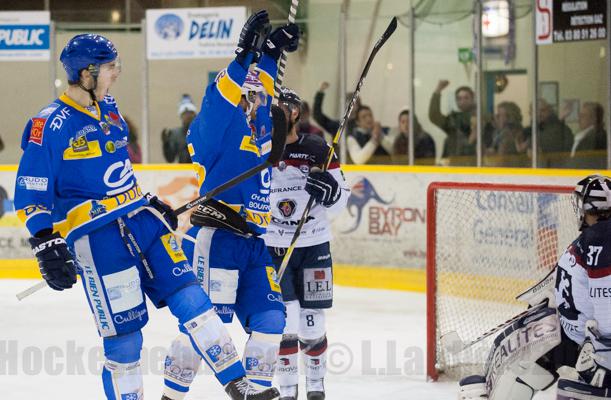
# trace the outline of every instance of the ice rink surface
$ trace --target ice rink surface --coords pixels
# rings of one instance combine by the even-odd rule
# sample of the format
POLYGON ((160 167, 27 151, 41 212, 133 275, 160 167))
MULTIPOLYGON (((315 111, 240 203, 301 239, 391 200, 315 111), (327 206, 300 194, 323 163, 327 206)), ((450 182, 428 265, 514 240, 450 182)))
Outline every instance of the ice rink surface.
MULTIPOLYGON (((334 308, 329 311, 327 319, 329 344, 328 375, 326 379, 327 399, 368 399, 443 400, 456 398, 457 384, 453 382, 429 383, 425 381, 426 337, 425 295, 406 292, 335 287, 334 308)), ((12 400, 77 400, 104 399, 99 371, 103 362, 101 344, 81 286, 62 292, 45 289, 18 303, 14 295, 37 281, 23 280, 0 280, 0 386, 3 397, 12 400)), ((149 304, 150 320, 144 331, 143 369, 146 399, 160 399, 163 382, 163 365, 165 350, 177 332, 176 323, 167 309, 155 310, 149 304)), ((221 387, 209 372, 205 370, 196 378, 188 399, 228 399, 221 387)), ((235 323, 229 327, 241 351, 246 337, 240 325, 235 323)), ((539 400, 555 398, 549 389, 535 398, 539 400)), ((305 387, 301 388, 300 398, 305 399, 305 387)), ((305 378, 301 376, 302 386, 305 378)))

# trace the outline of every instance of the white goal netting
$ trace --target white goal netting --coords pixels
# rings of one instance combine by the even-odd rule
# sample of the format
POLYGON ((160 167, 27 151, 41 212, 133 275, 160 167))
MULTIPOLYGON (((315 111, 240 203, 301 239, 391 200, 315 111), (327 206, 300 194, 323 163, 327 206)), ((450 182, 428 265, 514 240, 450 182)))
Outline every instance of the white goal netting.
POLYGON ((544 277, 555 264, 558 257, 578 234, 578 225, 571 201, 572 188, 555 186, 435 183, 429 187, 427 231, 428 235, 427 289, 428 303, 428 376, 435 380, 440 375, 454 380, 473 374, 481 374, 494 336, 487 339, 458 354, 451 354, 440 345, 440 336, 455 330, 466 343, 525 309, 525 305, 517 302, 514 297, 544 277))

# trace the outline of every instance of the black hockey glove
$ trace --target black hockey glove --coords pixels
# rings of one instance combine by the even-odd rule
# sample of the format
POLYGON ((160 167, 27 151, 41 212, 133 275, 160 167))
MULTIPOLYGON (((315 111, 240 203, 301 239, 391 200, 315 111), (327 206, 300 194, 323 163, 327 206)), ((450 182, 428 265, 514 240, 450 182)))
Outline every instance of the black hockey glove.
POLYGON ((149 206, 160 212, 166 221, 172 229, 172 230, 176 230, 178 226, 178 220, 177 216, 172 208, 168 205, 160 200, 157 196, 153 196, 150 192, 145 195, 149 203, 149 206))
POLYGON ((52 289, 60 291, 71 288, 76 282, 76 265, 73 257, 68 248, 64 238, 57 232, 40 238, 34 237, 29 239, 34 255, 38 261, 40 272, 47 283, 52 289))
POLYGON ((282 51, 292 52, 296 51, 298 47, 300 34, 298 24, 290 23, 275 29, 267 38, 263 47, 263 51, 277 60, 279 59, 282 51))
POLYGON ((247 69, 250 64, 257 61, 259 52, 263 41, 271 29, 271 27, 268 14, 266 10, 261 10, 249 17, 242 29, 236 51, 236 61, 245 68, 247 69))
POLYGON ((341 194, 338 182, 335 179, 329 172, 324 172, 317 169, 312 169, 308 175, 306 184, 304 189, 319 203, 326 207, 330 207, 338 201, 341 194))

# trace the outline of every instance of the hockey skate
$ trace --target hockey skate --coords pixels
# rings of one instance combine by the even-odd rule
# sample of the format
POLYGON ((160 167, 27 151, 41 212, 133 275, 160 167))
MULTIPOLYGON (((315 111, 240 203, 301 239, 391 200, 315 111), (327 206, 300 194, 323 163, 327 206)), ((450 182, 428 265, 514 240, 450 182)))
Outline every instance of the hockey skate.
POLYGON ((230 382, 225 386, 225 390, 232 400, 271 400, 279 398, 279 393, 277 389, 273 387, 262 390, 257 390, 245 376, 234 380, 230 382))
POLYGON ((307 400, 325 400, 324 379, 310 379, 306 378, 307 400))
POLYGON ((280 396, 281 396, 279 400, 297 400, 298 396, 298 386, 296 385, 293 385, 289 386, 281 386, 280 389, 280 396))

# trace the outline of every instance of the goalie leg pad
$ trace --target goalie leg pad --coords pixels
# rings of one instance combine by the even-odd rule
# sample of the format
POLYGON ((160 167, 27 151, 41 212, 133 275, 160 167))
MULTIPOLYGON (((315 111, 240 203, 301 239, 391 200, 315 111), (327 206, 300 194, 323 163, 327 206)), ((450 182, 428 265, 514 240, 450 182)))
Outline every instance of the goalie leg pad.
POLYGON ((175 400, 182 400, 187 393, 200 366, 202 359, 192 346, 189 336, 181 332, 172 343, 165 360, 164 375, 164 395, 169 398, 175 400))
POLYGON ((558 379, 557 395, 556 400, 611 400, 611 388, 605 388, 595 387, 585 383, 567 379, 558 379))
POLYGON ((459 393, 458 400, 468 400, 487 399, 488 397, 486 386, 486 380, 484 376, 478 375, 472 375, 474 376, 469 376, 460 380, 459 385, 459 393))
POLYGON ((557 376, 536 362, 561 343, 561 329, 556 310, 551 308, 544 308, 528 314, 504 330, 495 340, 486 365, 486 384, 490 399, 501 400, 531 399, 536 390, 543 390, 554 382, 557 376))

